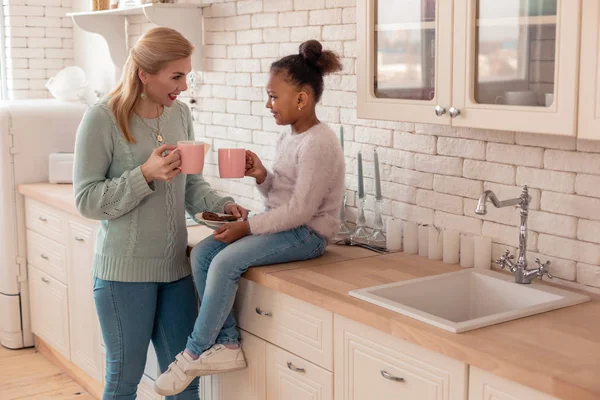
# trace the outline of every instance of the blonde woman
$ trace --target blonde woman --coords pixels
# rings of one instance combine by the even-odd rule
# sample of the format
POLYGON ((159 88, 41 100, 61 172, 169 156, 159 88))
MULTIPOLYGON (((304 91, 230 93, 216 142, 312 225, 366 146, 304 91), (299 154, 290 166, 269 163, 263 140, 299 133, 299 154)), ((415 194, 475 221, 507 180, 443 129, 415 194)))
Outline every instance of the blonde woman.
MULTIPOLYGON (((74 185, 77 208, 83 216, 101 221, 93 262, 94 297, 107 354, 106 384, 103 399, 135 399, 138 384, 143 373, 148 345, 151 339, 156 350, 161 370, 166 371, 184 345, 197 317, 197 302, 188 259, 186 255, 187 238, 185 210, 192 214, 205 211, 221 212, 246 217, 246 211, 235 204, 231 198, 218 196, 200 175, 182 175, 179 169, 180 157, 174 146, 179 140, 194 140, 193 124, 189 108, 177 100, 177 96, 187 89, 186 76, 191 69, 192 44, 176 31, 166 28, 155 28, 146 33, 132 49, 124 69, 121 81, 105 100, 88 109, 78 130, 75 151, 74 185)), ((169 399, 198 399, 198 385, 196 380, 186 391, 169 399)))

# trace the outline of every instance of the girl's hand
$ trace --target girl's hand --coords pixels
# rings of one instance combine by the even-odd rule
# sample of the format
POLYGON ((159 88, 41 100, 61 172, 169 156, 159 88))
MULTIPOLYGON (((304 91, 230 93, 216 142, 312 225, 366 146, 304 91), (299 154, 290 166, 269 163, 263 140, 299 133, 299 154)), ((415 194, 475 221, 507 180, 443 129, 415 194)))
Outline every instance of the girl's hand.
POLYGON ((232 243, 250 234, 250 226, 248 221, 242 221, 238 222, 233 222, 224 224, 218 229, 214 233, 214 238, 219 241, 228 244, 232 243))
POLYGON ((148 183, 156 180, 165 182, 169 182, 181 172, 180 168, 181 164, 179 151, 174 151, 176 146, 169 144, 164 144, 153 150, 149 158, 141 167, 142 174, 148 183), (164 151, 170 151, 170 153, 163 157, 164 151))
POLYGON ((248 216, 248 210, 232 202, 230 202, 225 205, 224 210, 225 213, 228 214, 235 216, 237 218, 241 218, 244 220, 246 220, 248 216))
POLYGON ((249 150, 246 150, 246 165, 245 176, 254 177, 256 180, 257 184, 262 184, 265 180, 267 176, 267 170, 263 165, 260 159, 256 154, 249 150))

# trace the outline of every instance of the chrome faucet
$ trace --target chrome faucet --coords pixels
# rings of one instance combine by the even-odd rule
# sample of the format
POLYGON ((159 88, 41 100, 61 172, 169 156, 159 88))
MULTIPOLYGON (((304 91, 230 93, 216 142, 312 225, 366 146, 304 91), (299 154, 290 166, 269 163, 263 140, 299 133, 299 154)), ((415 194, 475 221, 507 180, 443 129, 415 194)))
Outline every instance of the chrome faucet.
POLYGON ((528 264, 526 259, 527 243, 527 220, 531 196, 529 196, 527 186, 524 186, 521 195, 516 198, 503 201, 499 201, 495 194, 489 190, 483 192, 479 199, 475 213, 479 215, 484 215, 488 212, 486 203, 488 198, 496 208, 512 206, 518 206, 520 209, 520 219, 521 217, 519 236, 519 253, 516 263, 513 261, 515 256, 510 254, 510 250, 506 250, 505 254, 500 257, 496 262, 503 270, 507 266, 515 278, 515 283, 525 284, 529 284, 534 278, 538 277, 542 279, 544 275, 553 278, 549 271, 550 260, 543 264, 536 258, 535 262, 539 267, 535 269, 527 269, 528 264))

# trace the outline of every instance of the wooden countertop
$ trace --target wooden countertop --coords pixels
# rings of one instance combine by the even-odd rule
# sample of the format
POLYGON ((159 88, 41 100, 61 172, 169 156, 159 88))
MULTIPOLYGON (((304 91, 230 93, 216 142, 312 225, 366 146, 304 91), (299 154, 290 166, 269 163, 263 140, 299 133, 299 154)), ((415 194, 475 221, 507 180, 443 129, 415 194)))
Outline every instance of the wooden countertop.
MULTIPOLYGON (((449 265, 400 252, 381 256, 363 249, 331 245, 323 256, 314 260, 270 266, 251 268, 243 277, 278 291, 373 327, 389 334, 506 378, 565 400, 600 400, 600 298, 591 295, 592 301, 582 304, 459 334, 454 334, 391 311, 351 297, 347 294, 349 290, 459 270, 461 266, 449 265)), ((20 185, 19 192, 27 196, 69 212, 75 212, 71 185, 20 185)), ((191 227, 189 244, 193 245, 211 232, 206 227, 191 227)))

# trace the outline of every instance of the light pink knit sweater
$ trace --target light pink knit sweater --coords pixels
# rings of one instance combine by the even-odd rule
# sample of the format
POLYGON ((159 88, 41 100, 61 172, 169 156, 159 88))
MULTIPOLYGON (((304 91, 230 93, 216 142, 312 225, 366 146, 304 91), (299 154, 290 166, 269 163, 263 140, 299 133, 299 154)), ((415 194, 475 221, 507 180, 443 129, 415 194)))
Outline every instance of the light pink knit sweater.
POLYGON ((323 236, 330 237, 337 231, 339 222, 338 218, 345 188, 345 166, 343 153, 339 140, 333 131, 325 123, 319 123, 303 133, 299 134, 286 133, 281 135, 277 144, 277 154, 273 166, 273 172, 269 171, 266 180, 257 188, 266 199, 267 211, 249 219, 252 234, 265 234, 281 232, 305 225, 313 229, 323 236))

